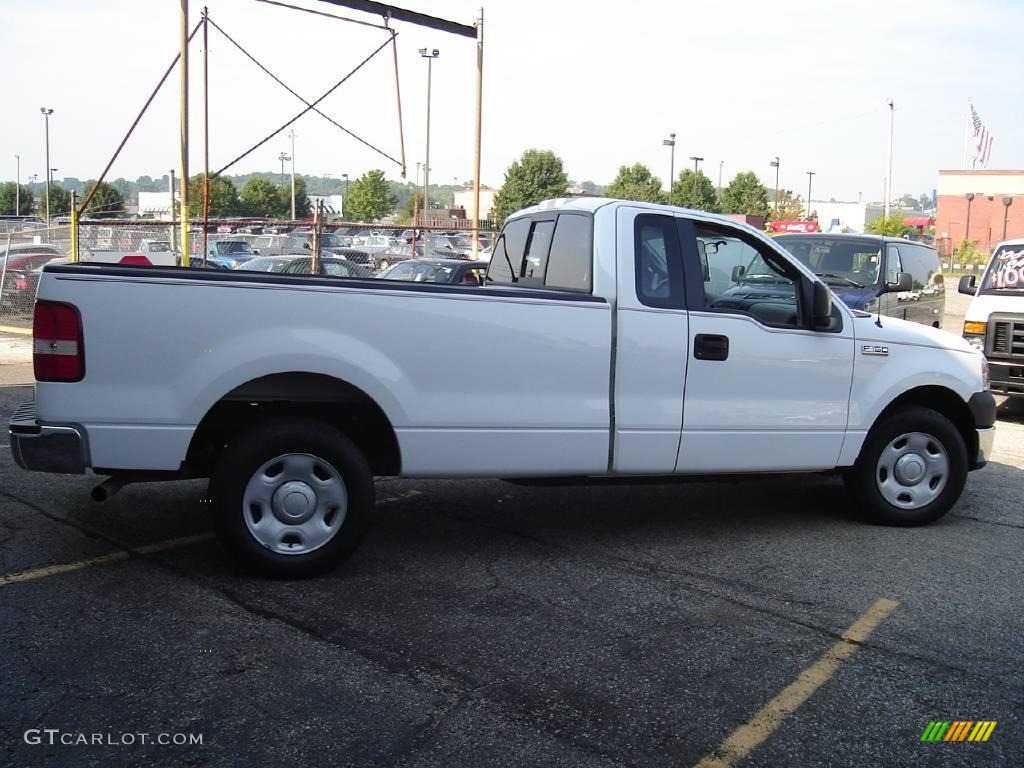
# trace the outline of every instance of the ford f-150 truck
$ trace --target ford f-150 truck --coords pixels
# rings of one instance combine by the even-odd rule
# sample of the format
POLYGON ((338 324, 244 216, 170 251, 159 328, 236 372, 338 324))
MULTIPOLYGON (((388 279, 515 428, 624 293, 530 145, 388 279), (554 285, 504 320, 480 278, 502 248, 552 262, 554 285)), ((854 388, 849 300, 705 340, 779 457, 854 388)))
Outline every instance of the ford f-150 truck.
MULTIPOLYGON (((117 265, 47 266, 40 282, 34 320, 35 401, 22 407, 11 421, 11 445, 17 462, 26 469, 111 476, 97 491, 138 480, 210 477, 216 527, 227 548, 261 571, 294 576, 323 572, 352 553, 374 507, 374 476, 518 479, 525 482, 790 472, 839 472, 870 519, 891 525, 919 525, 938 519, 958 501, 969 470, 983 466, 993 444, 995 413, 983 356, 960 337, 921 325, 850 310, 806 267, 757 231, 721 217, 667 206, 594 198, 548 201, 511 216, 495 244, 483 286, 117 265)), ((887 289, 903 291, 910 276, 899 274, 887 289)))

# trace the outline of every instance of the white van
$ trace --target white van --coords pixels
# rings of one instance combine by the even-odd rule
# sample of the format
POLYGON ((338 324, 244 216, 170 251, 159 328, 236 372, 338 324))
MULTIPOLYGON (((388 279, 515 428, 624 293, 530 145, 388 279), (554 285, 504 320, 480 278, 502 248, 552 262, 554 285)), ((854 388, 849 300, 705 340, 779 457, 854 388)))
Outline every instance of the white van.
POLYGON ((991 391, 1008 396, 1024 397, 1024 238, 1002 242, 996 248, 986 268, 979 287, 974 275, 962 276, 958 288, 959 292, 975 296, 965 315, 963 335, 966 340, 985 354, 990 365, 991 391))

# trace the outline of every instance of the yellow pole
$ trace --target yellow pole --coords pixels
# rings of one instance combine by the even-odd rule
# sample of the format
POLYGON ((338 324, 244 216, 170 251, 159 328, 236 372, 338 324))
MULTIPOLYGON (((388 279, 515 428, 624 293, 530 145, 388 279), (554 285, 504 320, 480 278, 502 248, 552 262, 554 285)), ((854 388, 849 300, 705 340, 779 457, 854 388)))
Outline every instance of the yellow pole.
POLYGON ((70 219, 70 231, 71 253, 72 262, 79 262, 79 245, 78 232, 79 222, 77 206, 77 195, 73 190, 71 194, 70 219))

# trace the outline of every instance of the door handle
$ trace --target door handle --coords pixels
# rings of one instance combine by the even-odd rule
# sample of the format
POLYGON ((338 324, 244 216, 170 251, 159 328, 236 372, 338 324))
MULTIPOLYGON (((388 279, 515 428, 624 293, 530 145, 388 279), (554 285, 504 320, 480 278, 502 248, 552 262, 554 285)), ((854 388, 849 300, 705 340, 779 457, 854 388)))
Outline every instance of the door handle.
POLYGON ((701 360, 723 361, 728 358, 729 350, 729 340, 727 336, 714 334, 697 334, 694 339, 694 358, 701 360))

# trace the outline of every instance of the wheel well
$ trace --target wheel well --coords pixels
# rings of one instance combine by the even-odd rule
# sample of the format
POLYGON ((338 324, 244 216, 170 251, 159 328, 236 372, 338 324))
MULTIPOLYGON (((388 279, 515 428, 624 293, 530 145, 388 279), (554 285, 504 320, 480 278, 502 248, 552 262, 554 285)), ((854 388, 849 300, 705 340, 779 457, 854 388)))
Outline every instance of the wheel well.
POLYGON ((245 383, 228 393, 210 408, 195 430, 186 457, 186 471, 191 475, 205 477, 211 474, 225 446, 242 431, 265 419, 291 415, 308 417, 326 422, 342 430, 361 450, 375 475, 396 475, 400 473, 401 463, 400 452, 393 426, 377 403, 362 390, 345 381, 325 375, 300 372, 291 372, 264 376, 245 383))
POLYGON ((973 418, 967 403, 951 390, 940 386, 922 386, 910 390, 902 394, 890 403, 876 419, 875 425, 892 413, 910 405, 916 405, 929 408, 943 415, 951 421, 963 438, 969 457, 976 456, 978 437, 973 418))

